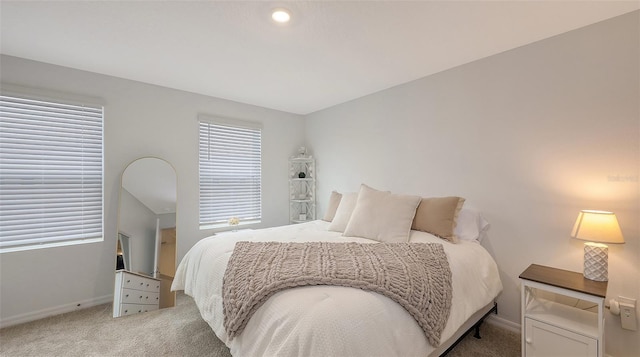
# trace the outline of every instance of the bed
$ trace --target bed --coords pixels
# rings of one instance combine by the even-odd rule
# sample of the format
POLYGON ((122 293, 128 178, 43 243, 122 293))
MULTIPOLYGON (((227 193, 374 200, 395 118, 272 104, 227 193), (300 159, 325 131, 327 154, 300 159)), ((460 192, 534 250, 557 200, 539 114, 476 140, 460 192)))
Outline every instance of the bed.
POLYGON ((255 311, 241 333, 231 340, 224 327, 223 304, 223 277, 236 242, 340 242, 377 243, 372 239, 344 236, 342 232, 330 230, 334 222, 319 220, 300 224, 256 230, 243 230, 218 234, 200 241, 189 250, 178 267, 172 290, 182 290, 193 298, 203 317, 217 335, 230 349, 232 355, 237 356, 439 356, 493 308, 495 299, 502 289, 496 263, 485 249, 475 240, 460 240, 453 243, 426 232, 410 229, 408 243, 441 243, 450 266, 452 292, 450 312, 437 346, 430 345, 416 320, 399 304, 387 297, 377 293, 349 287, 324 285, 297 287, 277 292, 255 311))
MULTIPOLYGON (((177 270, 171 290, 182 290, 193 298, 203 318, 235 356, 438 356, 447 352, 456 341, 497 307, 494 301, 502 289, 496 263, 479 241, 488 224, 475 210, 464 205, 464 199, 459 197, 425 198, 379 191, 362 184, 359 192, 341 194, 332 192, 324 220, 271 228, 221 233, 201 240, 186 253, 177 270), (445 279, 424 270, 412 284, 426 280, 446 280, 447 312, 440 320, 436 343, 425 330, 425 321, 417 318, 415 311, 393 295, 348 286, 326 285, 295 286, 264 295, 259 305, 254 305, 240 332, 230 330, 224 314, 229 315, 229 280, 241 277, 231 274, 237 270, 238 255, 243 250, 255 254, 255 247, 279 245, 310 246, 348 245, 371 250, 394 245, 408 247, 434 247, 447 267, 445 273, 439 272, 445 279)), ((420 291, 419 298, 431 304, 434 293, 420 291)), ((255 282, 255 275, 244 272, 244 277, 255 282)), ((243 260, 243 265, 251 264, 252 260, 243 260)), ((262 271, 274 265, 272 260, 262 271)))

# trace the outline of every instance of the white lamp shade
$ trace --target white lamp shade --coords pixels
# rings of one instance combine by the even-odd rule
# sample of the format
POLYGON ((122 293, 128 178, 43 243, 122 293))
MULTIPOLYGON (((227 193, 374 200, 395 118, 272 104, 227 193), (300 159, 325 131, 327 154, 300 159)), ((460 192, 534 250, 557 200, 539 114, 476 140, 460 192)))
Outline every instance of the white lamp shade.
POLYGON ((579 214, 572 231, 571 237, 592 242, 611 243, 624 243, 624 238, 614 212, 587 210, 582 210, 579 214))

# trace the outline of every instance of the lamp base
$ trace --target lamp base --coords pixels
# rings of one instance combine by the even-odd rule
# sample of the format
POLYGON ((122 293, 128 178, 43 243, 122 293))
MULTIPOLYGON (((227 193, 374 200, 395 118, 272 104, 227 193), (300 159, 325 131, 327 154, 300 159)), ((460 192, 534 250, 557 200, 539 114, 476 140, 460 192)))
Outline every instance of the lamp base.
POLYGON ((608 246, 604 244, 594 243, 584 243, 584 272, 583 274, 585 278, 596 281, 608 281, 608 246))

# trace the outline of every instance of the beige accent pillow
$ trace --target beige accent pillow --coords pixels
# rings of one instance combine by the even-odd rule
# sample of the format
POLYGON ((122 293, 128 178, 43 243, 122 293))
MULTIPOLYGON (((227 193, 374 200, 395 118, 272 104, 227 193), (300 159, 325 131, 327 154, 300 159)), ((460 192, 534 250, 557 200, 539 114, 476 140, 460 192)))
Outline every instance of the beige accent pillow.
POLYGON ((357 200, 358 194, 356 193, 343 193, 334 217, 330 224, 328 228, 329 231, 344 232, 345 229, 349 221, 357 200))
POLYGON ((333 221, 334 218, 342 197, 342 194, 339 193, 335 191, 332 191, 329 200, 327 209, 324 216, 323 220, 329 222, 333 221))
POLYGON ((351 236, 362 237, 383 242, 407 242, 409 237, 412 222, 418 205, 421 199, 419 196, 414 196, 395 194, 389 192, 379 191, 363 184, 361 187, 353 213, 344 231, 343 236, 351 236))
POLYGON ((434 198, 423 198, 418 206, 411 229, 415 230, 427 232, 454 243, 458 243, 458 238, 454 233, 457 222, 458 215, 464 203, 465 199, 460 197, 438 197, 434 198))

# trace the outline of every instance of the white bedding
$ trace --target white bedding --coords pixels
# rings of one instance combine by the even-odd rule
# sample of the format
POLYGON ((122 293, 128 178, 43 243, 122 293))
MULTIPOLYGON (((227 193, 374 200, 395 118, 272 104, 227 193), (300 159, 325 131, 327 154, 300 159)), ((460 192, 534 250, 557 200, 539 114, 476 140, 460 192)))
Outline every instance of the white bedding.
MULTIPOLYGON (((194 299, 204 319, 235 356, 428 356, 435 348, 429 345, 421 328, 408 312, 398 304, 383 295, 354 288, 331 286, 314 286, 293 288, 275 294, 255 312, 240 336, 229 341, 223 326, 222 283, 227 262, 237 241, 315 241, 376 243, 371 240, 353 237, 342 237, 341 233, 327 231, 328 223, 321 220, 308 223, 257 230, 247 230, 221 234, 200 240, 184 257, 177 270, 171 290, 183 290, 194 299)), ((429 242, 442 243, 451 267, 453 293, 451 313, 440 340, 445 342, 476 311, 493 301, 502 288, 496 264, 486 250, 478 243, 466 241, 453 244, 424 232, 411 231, 410 242, 429 242)))

